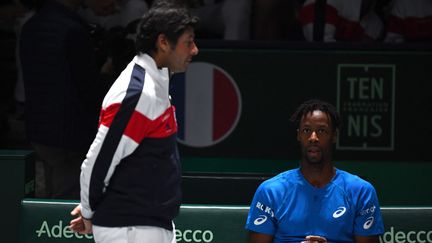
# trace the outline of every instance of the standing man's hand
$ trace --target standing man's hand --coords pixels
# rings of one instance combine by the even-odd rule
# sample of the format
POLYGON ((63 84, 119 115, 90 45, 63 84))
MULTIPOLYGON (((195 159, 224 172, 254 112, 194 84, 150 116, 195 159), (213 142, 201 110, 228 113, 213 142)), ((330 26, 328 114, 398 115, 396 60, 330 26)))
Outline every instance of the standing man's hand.
POLYGON ((319 236, 310 235, 305 237, 304 241, 300 242, 303 243, 327 243, 327 242, 326 238, 319 236))
POLYGON ((69 226, 72 231, 77 232, 81 234, 87 234, 92 233, 92 224, 91 220, 86 219, 82 217, 81 212, 81 205, 76 206, 71 212, 71 215, 77 217, 70 221, 70 225, 69 226))

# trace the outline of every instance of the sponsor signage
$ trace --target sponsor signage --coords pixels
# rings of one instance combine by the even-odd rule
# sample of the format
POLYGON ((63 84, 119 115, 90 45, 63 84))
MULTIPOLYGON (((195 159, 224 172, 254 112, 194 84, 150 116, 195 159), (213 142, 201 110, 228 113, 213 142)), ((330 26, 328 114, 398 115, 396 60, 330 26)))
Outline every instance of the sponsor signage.
MULTIPOLYGON (((175 220, 176 230, 175 235, 177 242, 208 243, 230 243, 247 242, 247 232, 244 228, 249 207, 245 206, 212 206, 182 205, 179 216, 175 220)), ((22 204, 21 243, 64 242, 93 242, 93 235, 81 235, 73 232, 67 227, 71 218, 70 211, 76 206, 76 202, 24 200, 22 204)), ((385 232, 380 238, 380 243, 400 243, 405 242, 432 243, 432 207, 409 207, 403 208, 385 207, 381 209, 385 226, 385 232)), ((255 220, 255 224, 259 225, 268 220, 272 213, 271 209, 262 204, 256 204, 263 212, 262 216, 255 220)), ((341 214, 345 209, 340 207, 335 216, 341 214)))
MULTIPOLYGON (((244 229, 244 223, 249 207, 243 207, 205 206, 192 206, 182 205, 179 216, 175 220, 175 236, 177 242, 216 243, 245 242, 247 233, 244 229)), ((71 219, 70 212, 77 204, 77 202, 67 201, 52 201, 30 200, 24 200, 22 204, 21 243, 70 242, 94 242, 92 234, 82 235, 71 231, 68 226, 71 219)))
POLYGON ((337 144, 337 149, 342 150, 361 150, 390 151, 394 150, 395 112, 395 77, 396 69, 395 65, 379 64, 339 64, 337 70, 338 74, 337 91, 337 107, 342 119, 343 128, 339 133, 337 144))
POLYGON ((69 222, 64 222, 61 220, 53 224, 51 224, 45 220, 41 222, 40 228, 35 231, 37 239, 38 238, 42 238, 49 239, 53 238, 60 239, 73 239, 71 238, 80 239, 93 239, 93 236, 90 234, 86 234, 84 235, 71 231, 68 226, 69 222))
POLYGON ((380 237, 380 243, 432 243, 432 229, 426 230, 416 230, 418 231, 413 230, 407 231, 409 230, 401 230, 392 226, 391 226, 389 230, 388 230, 381 236, 380 237))
POLYGON ((380 238, 380 243, 432 243, 432 207, 419 207, 415 208, 407 207, 393 207, 391 208, 383 208, 382 211, 385 227, 385 233, 380 238))

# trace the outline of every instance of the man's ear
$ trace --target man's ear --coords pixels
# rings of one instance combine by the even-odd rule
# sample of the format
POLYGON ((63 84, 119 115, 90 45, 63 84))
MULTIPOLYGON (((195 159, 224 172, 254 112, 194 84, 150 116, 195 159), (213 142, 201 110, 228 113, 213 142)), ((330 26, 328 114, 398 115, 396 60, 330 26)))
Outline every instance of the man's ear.
POLYGON ((170 48, 169 42, 165 34, 159 34, 156 41, 156 46, 158 51, 164 52, 168 52, 170 48))

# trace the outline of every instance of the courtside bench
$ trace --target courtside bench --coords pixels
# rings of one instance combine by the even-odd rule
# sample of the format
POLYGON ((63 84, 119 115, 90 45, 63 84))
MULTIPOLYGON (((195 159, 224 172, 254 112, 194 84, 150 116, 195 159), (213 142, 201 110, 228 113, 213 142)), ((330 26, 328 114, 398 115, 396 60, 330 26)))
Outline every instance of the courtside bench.
MULTIPOLYGON (((179 216, 175 221, 177 242, 181 242, 206 243, 210 242, 217 243, 240 243, 247 242, 247 232, 244 228, 244 224, 246 219, 249 207, 245 206, 188 205, 182 205, 179 216)), ((70 243, 74 242, 78 243, 93 242, 92 235, 82 235, 71 232, 68 228, 69 221, 71 220, 70 211, 77 205, 77 201, 70 201, 26 199, 22 201, 22 207, 20 243, 48 243, 52 242, 61 243, 70 243)), ((432 243, 432 207, 382 207, 382 211, 385 224, 385 234, 381 237, 380 242, 393 243, 405 242, 410 243, 421 243, 428 242, 432 243)))

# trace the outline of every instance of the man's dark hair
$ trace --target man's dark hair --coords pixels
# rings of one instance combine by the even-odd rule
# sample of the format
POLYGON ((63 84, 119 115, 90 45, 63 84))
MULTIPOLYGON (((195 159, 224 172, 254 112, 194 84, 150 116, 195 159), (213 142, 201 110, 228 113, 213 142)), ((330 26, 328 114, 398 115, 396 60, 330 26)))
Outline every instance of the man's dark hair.
POLYGON ((290 120, 291 121, 296 124, 297 127, 299 127, 301 121, 304 116, 316 110, 317 110, 321 111, 325 113, 329 116, 331 121, 331 125, 334 131, 335 131, 340 128, 341 124, 341 121, 339 113, 337 112, 335 107, 331 104, 320 100, 315 99, 311 99, 311 100, 306 101, 300 105, 291 117, 290 120))
POLYGON ((188 28, 195 28, 198 23, 198 18, 193 16, 189 13, 188 9, 179 4, 166 1, 162 1, 159 3, 153 5, 143 17, 138 26, 137 32, 136 49, 137 53, 145 53, 149 54, 152 52, 156 51, 156 41, 159 35, 163 33, 174 47, 177 43, 178 39, 184 32, 188 28))

